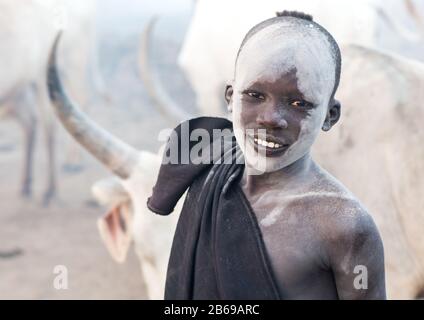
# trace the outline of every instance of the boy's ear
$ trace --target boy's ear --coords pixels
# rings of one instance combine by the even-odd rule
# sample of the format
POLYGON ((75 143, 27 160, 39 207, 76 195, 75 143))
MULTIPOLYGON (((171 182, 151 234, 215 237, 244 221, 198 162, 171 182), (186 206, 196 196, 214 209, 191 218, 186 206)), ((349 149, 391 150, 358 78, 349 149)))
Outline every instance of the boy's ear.
POLYGON ((332 99, 331 103, 330 103, 328 108, 326 117, 323 125, 322 128, 323 131, 329 131, 332 127, 333 125, 337 123, 340 118, 341 114, 341 105, 339 101, 335 99, 332 99))
POLYGON ((233 86, 229 84, 227 84, 225 90, 225 99, 227 103, 229 113, 230 112, 232 111, 231 103, 231 101, 233 94, 233 86))

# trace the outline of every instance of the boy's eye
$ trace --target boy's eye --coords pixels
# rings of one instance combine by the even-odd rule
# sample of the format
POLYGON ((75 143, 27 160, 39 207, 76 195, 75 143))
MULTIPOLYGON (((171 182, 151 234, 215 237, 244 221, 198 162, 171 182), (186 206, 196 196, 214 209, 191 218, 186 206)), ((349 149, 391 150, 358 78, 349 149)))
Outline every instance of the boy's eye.
POLYGON ((290 105, 294 107, 297 107, 302 108, 309 107, 312 105, 308 102, 303 100, 294 100, 290 102, 290 105))
POLYGON ((254 91, 247 91, 243 93, 247 94, 250 97, 257 99, 262 100, 265 98, 264 95, 258 92, 254 91))

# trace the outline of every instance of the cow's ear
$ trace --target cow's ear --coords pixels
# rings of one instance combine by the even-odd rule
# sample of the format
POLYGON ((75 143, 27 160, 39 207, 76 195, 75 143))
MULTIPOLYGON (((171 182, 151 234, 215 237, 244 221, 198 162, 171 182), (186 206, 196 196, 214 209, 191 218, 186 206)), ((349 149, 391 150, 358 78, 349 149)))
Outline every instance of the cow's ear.
POLYGON ((106 247, 114 260, 119 263, 123 263, 126 259, 127 254, 131 243, 132 237, 131 229, 132 225, 132 220, 130 202, 121 203, 114 207, 103 217, 99 219, 97 223, 100 235, 106 247))

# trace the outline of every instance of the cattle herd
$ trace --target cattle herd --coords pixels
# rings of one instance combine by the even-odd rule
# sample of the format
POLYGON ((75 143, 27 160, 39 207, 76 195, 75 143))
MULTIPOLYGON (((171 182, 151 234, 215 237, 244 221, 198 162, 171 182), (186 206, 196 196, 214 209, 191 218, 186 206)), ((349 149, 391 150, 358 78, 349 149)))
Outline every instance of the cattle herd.
MULTIPOLYGON (((313 151, 316 160, 345 184, 369 209, 382 235, 385 252, 387 290, 389 298, 414 299, 424 294, 424 198, 420 195, 424 189, 424 148, 422 142, 424 134, 424 3, 417 0, 361 0, 355 1, 309 0, 197 0, 177 62, 196 94, 197 114, 226 116, 224 94, 225 84, 232 80, 235 56, 245 33, 255 24, 284 10, 295 10, 309 13, 332 34, 341 46, 343 63, 340 86, 336 98, 342 103, 342 118, 335 128, 319 137, 313 151)), ((32 158, 37 123, 41 122, 45 128, 48 154, 51 163, 44 200, 46 204, 55 196, 56 186, 53 113, 76 141, 110 170, 111 175, 92 185, 92 194, 107 210, 107 214, 98 220, 98 230, 105 246, 117 262, 124 262, 132 241, 140 262, 141 272, 149 298, 162 299, 169 252, 181 202, 170 217, 155 216, 146 207, 161 161, 161 151, 154 153, 144 149, 138 150, 113 135, 87 116, 73 101, 85 107, 98 86, 92 73, 96 73, 95 27, 87 18, 95 9, 95 1, 68 1, 74 5, 66 7, 68 21, 59 21, 57 9, 49 0, 37 0, 18 2, 0 0, 0 39, 8 41, 6 50, 0 51, 3 75, 0 79, 0 116, 14 116, 22 126, 25 134, 25 152, 22 193, 25 197, 31 194, 32 158), (60 22, 69 25, 61 35, 57 37, 60 22), (27 38, 27 32, 34 41, 19 41, 27 38)), ((150 97, 165 118, 175 125, 193 114, 174 101, 158 78, 151 62, 151 44, 155 42, 153 19, 143 32, 137 69, 150 97)))

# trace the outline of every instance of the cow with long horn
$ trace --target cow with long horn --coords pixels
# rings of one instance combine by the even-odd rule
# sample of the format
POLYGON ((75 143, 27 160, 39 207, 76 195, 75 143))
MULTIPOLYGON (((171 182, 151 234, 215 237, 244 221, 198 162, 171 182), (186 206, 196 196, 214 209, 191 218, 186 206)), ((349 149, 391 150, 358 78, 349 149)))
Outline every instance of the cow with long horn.
POLYGON ((93 186, 93 193, 111 208, 106 215, 97 222, 101 236, 112 257, 118 262, 124 262, 131 241, 134 240, 136 252, 140 261, 143 279, 147 290, 147 296, 152 299, 159 299, 163 297, 166 270, 173 234, 176 224, 176 217, 160 217, 149 212, 146 206, 147 198, 154 184, 161 161, 161 156, 144 150, 140 151, 135 149, 100 127, 85 115, 71 100, 67 95, 59 78, 56 62, 56 52, 60 38, 59 34, 51 51, 48 70, 48 87, 52 104, 59 119, 67 131, 90 153, 117 177, 103 180, 93 186))
POLYGON ((153 17, 148 22, 142 33, 139 52, 140 52, 139 59, 139 73, 141 78, 150 98, 160 113, 171 122, 182 121, 193 117, 193 115, 188 112, 172 100, 166 92, 158 78, 158 76, 153 68, 151 68, 149 51, 152 40, 151 34, 158 19, 157 17, 153 17))

